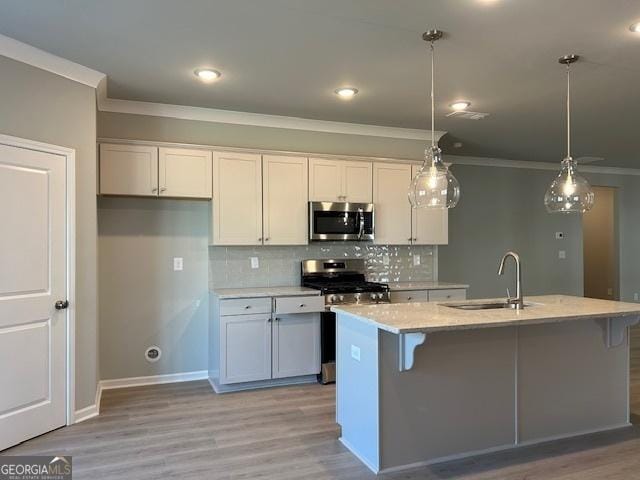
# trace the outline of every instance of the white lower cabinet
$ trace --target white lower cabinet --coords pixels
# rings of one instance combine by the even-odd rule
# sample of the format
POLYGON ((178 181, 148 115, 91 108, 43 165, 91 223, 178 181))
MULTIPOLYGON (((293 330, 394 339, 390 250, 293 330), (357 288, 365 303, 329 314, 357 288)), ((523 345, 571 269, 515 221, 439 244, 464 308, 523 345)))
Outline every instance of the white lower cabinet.
POLYGON ((324 310, 324 302, 322 296, 298 296, 294 297, 227 299, 214 299, 210 330, 210 377, 216 390, 226 391, 242 388, 251 388, 251 382, 259 382, 260 386, 268 385, 270 380, 278 380, 293 377, 311 376, 320 373, 320 312, 324 310))
POLYGON ((272 327, 272 378, 280 378, 316 374, 320 373, 320 313, 306 313, 304 314, 293 314, 277 315, 274 319, 272 327))
POLYGON ((271 313, 266 314, 246 315, 233 315, 220 317, 220 382, 226 384, 264 380, 271 378, 271 348, 272 344, 271 335, 271 313))

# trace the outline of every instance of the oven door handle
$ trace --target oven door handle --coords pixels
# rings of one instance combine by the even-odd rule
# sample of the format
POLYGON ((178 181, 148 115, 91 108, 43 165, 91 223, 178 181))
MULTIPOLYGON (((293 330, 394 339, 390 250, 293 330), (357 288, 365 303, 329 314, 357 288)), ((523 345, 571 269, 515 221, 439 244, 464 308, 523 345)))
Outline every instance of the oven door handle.
POLYGON ((364 213, 362 208, 359 208, 358 211, 357 215, 359 216, 359 227, 358 240, 361 240, 363 236, 364 232, 365 222, 364 213))

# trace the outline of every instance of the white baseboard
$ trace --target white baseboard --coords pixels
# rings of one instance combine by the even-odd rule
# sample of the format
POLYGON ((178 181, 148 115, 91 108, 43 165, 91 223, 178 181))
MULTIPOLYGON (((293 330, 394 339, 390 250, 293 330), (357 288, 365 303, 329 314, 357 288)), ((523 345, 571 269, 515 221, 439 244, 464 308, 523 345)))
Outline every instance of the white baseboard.
POLYGON ((182 382, 200 380, 204 380, 208 378, 208 370, 200 370, 202 371, 185 372, 181 373, 158 375, 115 379, 101 380, 100 385, 101 390, 106 390, 111 389, 160 384, 182 382))
POLYGON ((96 391, 95 402, 94 404, 74 412, 74 423, 79 423, 99 415, 102 390, 100 383, 99 382, 96 391))
POLYGON ((99 415, 99 406, 96 404, 94 404, 79 410, 75 411, 74 418, 74 423, 79 423, 99 415))

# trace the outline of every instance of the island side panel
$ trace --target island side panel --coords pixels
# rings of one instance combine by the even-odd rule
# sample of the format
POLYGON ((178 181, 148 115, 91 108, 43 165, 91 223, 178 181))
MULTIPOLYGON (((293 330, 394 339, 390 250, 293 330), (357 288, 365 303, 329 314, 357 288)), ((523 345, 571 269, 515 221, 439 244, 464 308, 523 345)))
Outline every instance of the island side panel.
POLYGON ((628 358, 629 348, 627 339, 619 347, 609 348, 605 346, 602 328, 593 320, 584 319, 576 321, 519 327, 519 360, 518 364, 519 400, 519 431, 521 443, 529 443, 551 438, 571 435, 623 426, 629 422, 628 405, 628 377, 629 373, 628 358))
POLYGON ((337 313, 336 350, 336 398, 337 402, 336 415, 337 423, 341 425, 342 432, 341 441, 375 473, 379 468, 379 412, 378 408, 379 390, 378 378, 379 374, 378 363, 379 359, 378 328, 347 314, 337 313))
POLYGON ((398 372, 398 336, 387 332, 381 332, 380 419, 382 470, 477 452, 512 447, 515 443, 515 411, 516 327, 428 333, 425 343, 416 348, 414 368, 403 372, 398 372))

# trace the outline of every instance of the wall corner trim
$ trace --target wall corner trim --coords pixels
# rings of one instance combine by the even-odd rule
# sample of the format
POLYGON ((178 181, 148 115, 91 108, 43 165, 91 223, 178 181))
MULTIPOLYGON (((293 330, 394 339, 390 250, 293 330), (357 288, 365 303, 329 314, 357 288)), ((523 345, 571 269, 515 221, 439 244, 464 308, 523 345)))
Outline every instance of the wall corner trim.
POLYGON ((97 88, 98 84, 107 76, 103 73, 92 69, 37 48, 4 35, 0 35, 0 55, 7 57, 12 59, 58 75, 93 88, 97 88))
POLYGON ((99 415, 102 392, 102 388, 99 383, 96 389, 95 403, 82 409, 78 410, 74 412, 74 424, 79 423, 97 416, 99 415))

